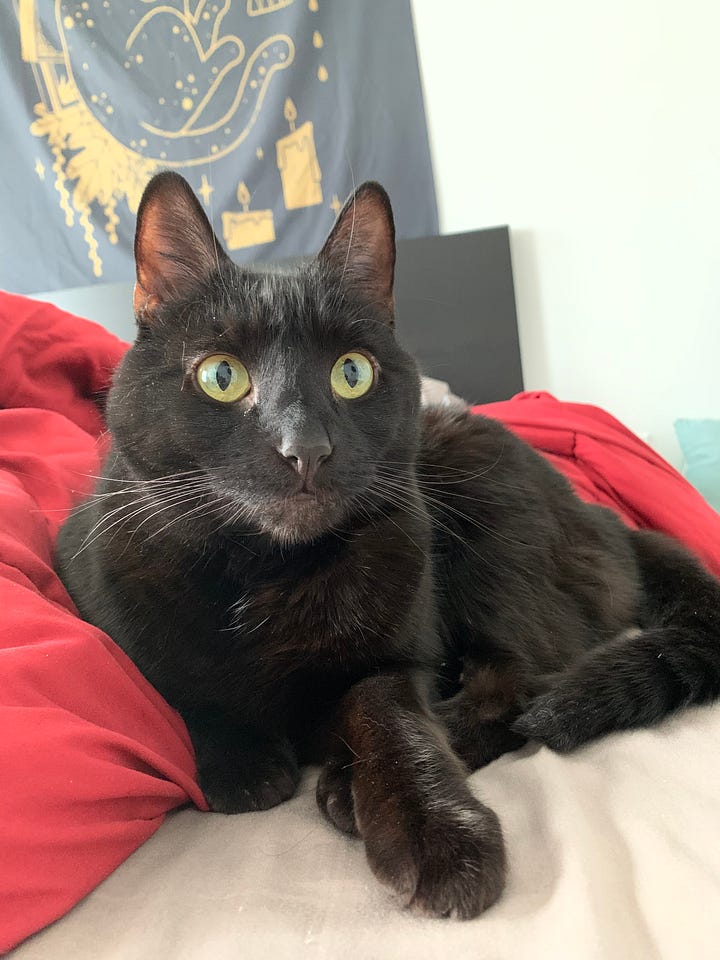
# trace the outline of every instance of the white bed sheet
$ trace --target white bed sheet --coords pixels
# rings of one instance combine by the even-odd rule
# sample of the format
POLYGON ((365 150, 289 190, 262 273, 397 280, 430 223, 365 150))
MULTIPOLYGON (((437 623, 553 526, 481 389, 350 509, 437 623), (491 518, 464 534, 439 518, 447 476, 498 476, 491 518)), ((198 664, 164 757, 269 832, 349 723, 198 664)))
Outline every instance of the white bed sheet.
POLYGON ((481 918, 467 923, 420 919, 400 910, 369 872, 360 843, 342 837, 323 821, 313 802, 315 775, 309 771, 296 798, 269 812, 228 817, 186 809, 172 814, 157 834, 68 915, 15 950, 12 960, 235 960, 315 958, 325 960, 542 960, 717 960, 720 956, 720 706, 689 711, 652 730, 615 735, 565 758, 533 747, 501 759, 471 778, 472 786, 501 816, 510 856, 510 879, 503 899, 481 918))

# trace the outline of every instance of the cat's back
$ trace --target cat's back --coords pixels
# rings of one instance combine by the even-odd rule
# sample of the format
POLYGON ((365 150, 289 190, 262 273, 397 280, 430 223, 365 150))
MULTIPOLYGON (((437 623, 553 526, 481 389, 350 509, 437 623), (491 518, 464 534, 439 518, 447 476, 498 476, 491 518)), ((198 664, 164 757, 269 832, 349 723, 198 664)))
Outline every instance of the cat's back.
POLYGON ((441 500, 462 495, 483 498, 475 503, 483 503, 493 515, 523 512, 531 495, 537 506, 544 509, 560 500, 566 500, 571 491, 570 484, 535 451, 500 422, 465 410, 430 407, 423 414, 421 443, 418 459, 418 478, 424 491, 433 491, 441 500))
POLYGON ((555 655, 615 633, 631 624, 638 588, 637 572, 627 529, 610 510, 580 501, 567 480, 549 462, 499 422, 464 411, 430 409, 425 413, 417 479, 431 517, 438 579, 441 584, 443 618, 453 635, 467 629, 467 624, 496 639, 503 650, 516 649, 519 638, 526 638, 537 653, 539 636, 555 638, 542 655, 544 665, 552 669, 555 655))
POLYGON ((417 472, 422 488, 438 494, 440 500, 465 495, 487 508, 486 513, 497 517, 526 515, 528 510, 537 520, 538 516, 565 518, 569 524, 618 526, 619 522, 613 513, 605 508, 580 501, 568 479, 543 456, 499 421, 461 409, 430 407, 424 411, 417 472))

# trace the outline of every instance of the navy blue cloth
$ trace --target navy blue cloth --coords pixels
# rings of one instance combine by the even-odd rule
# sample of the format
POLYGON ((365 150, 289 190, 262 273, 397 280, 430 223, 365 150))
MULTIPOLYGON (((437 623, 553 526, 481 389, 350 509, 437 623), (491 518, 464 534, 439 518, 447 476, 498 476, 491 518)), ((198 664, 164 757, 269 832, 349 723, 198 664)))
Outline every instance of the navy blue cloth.
POLYGON ((400 237, 437 234, 436 202, 409 0, 70 0, 20 0, 0 5, 0 124, 3 134, 0 186, 0 287, 23 293, 131 279, 134 217, 144 184, 154 172, 171 166, 181 172, 198 192, 220 238, 236 261, 267 261, 316 252, 330 228, 340 204, 358 182, 370 178, 380 180, 392 196, 400 237))

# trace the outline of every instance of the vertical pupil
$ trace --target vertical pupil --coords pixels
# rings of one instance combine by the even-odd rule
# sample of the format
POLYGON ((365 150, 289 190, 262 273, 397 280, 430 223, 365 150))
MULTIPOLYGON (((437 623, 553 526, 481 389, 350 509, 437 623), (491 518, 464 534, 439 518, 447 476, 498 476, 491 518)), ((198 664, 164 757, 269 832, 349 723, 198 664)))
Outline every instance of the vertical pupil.
POLYGON ((352 388, 356 387, 360 377, 358 368, 355 362, 348 358, 343 362, 343 373, 348 384, 352 388))
POLYGON ((226 391, 230 385, 232 380, 232 369, 229 363, 225 359, 217 365, 216 372, 216 381, 218 386, 222 391, 226 391))

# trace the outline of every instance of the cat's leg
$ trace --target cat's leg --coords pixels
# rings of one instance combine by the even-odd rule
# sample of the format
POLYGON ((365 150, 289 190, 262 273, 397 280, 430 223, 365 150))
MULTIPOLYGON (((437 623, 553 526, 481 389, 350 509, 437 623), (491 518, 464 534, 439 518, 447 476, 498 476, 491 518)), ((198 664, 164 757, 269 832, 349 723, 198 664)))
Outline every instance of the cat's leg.
POLYGON ((355 684, 340 705, 337 732, 339 748, 323 770, 318 786, 318 802, 328 818, 346 832, 352 819, 365 845, 368 861, 375 875, 392 889, 412 908, 431 916, 475 917, 496 901, 504 887, 505 851, 497 815, 474 797, 466 784, 466 770, 453 752, 440 725, 430 714, 418 682, 404 672, 374 676, 355 684))
POLYGON ((711 701, 720 696, 720 585, 689 553, 668 538, 644 530, 631 533, 641 576, 644 600, 638 617, 640 626, 588 651, 557 679, 556 687, 533 701, 512 727, 521 735, 540 741, 561 752, 572 750, 585 742, 612 731, 651 725, 678 708, 711 701))
POLYGON ((521 712, 518 704, 519 690, 517 666, 507 663, 490 664, 474 662, 466 657, 463 669, 462 688, 456 695, 435 705, 434 712, 443 723, 452 747, 471 771, 486 765, 505 753, 518 749, 526 743, 526 738, 511 729, 511 723, 521 712))
POLYGON ((299 768, 293 748, 288 738, 279 734, 267 734, 256 729, 234 723, 217 710, 190 709, 181 711, 195 750, 198 782, 212 811, 230 814, 268 809, 291 797, 294 793, 299 780, 299 768))

